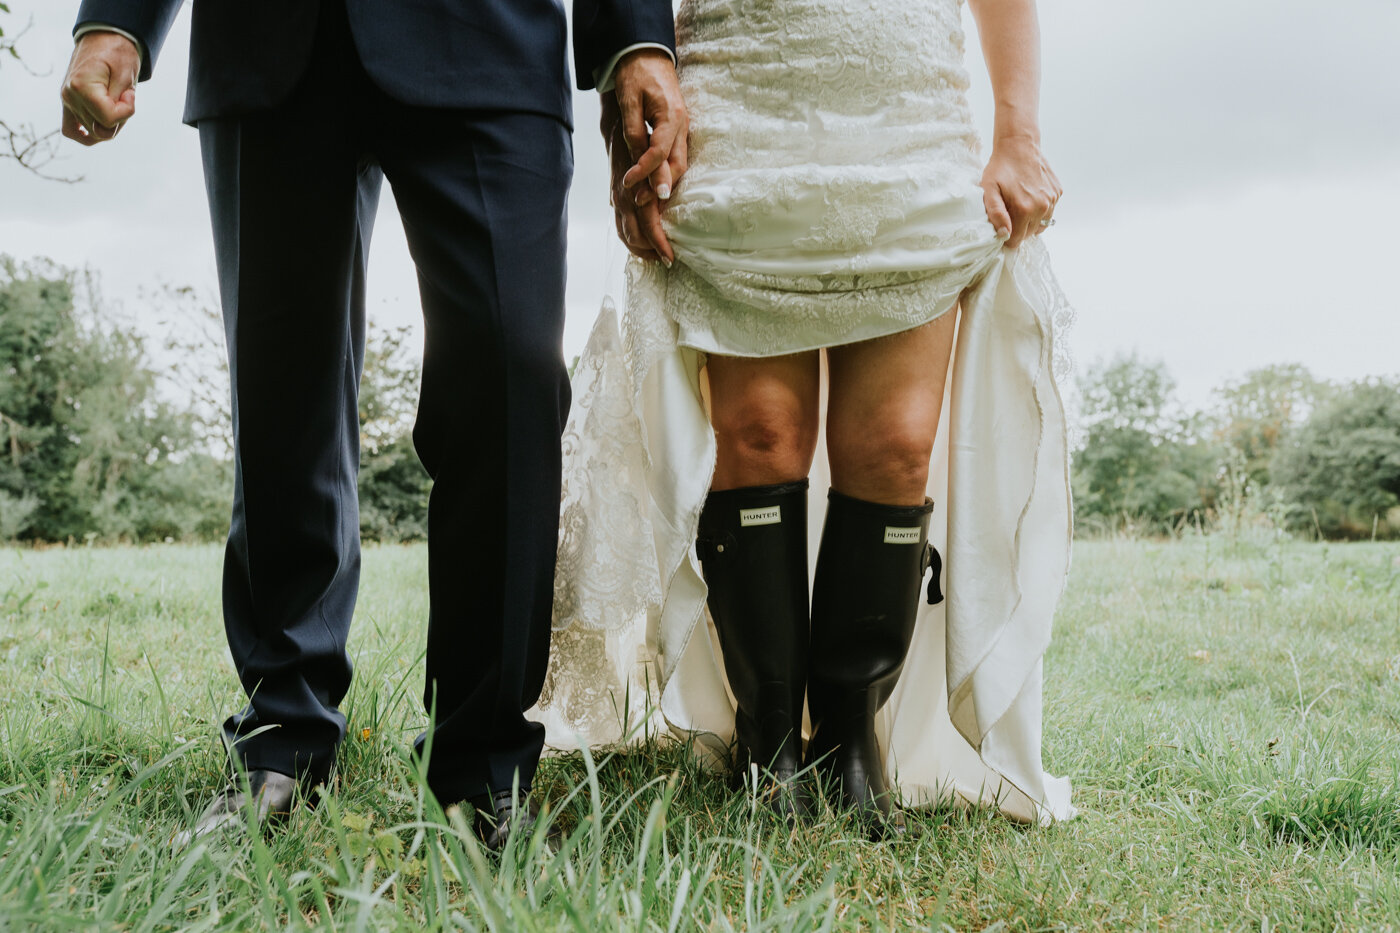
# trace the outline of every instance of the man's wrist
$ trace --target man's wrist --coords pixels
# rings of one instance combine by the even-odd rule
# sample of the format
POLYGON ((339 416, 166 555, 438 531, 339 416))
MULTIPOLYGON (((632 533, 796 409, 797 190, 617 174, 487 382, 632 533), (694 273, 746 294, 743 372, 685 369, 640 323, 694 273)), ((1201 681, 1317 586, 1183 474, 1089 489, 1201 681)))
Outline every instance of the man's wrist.
POLYGON ((601 67, 595 70, 593 75, 598 93, 606 93, 614 90, 616 71, 626 57, 634 53, 646 50, 653 50, 661 52, 668 56, 674 65, 675 57, 671 49, 665 45, 658 43, 643 42, 628 46, 620 51, 601 67))
POLYGON ((123 29, 108 24, 98 23, 86 23, 78 26, 74 31, 74 40, 75 44, 87 35, 95 33, 106 33, 118 35, 130 41, 136 49, 138 57, 138 72, 144 64, 146 53, 142 43, 137 37, 123 29))

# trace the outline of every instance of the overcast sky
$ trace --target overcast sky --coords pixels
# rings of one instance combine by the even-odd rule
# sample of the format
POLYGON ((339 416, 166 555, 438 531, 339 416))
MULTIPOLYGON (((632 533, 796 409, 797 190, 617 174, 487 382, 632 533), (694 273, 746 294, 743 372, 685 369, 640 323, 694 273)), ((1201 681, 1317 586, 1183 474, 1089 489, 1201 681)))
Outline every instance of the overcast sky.
MULTIPOLYGON (((1062 283, 1080 316, 1072 342, 1082 365, 1118 352, 1135 351, 1168 364, 1188 402, 1205 403, 1211 388, 1260 364, 1297 361, 1328 378, 1400 373, 1400 302, 1392 280, 1400 231, 1400 81, 1394 61, 1400 18, 1398 0, 1052 0, 1041 5, 1044 40, 1043 144, 1067 191, 1049 240, 1062 283)), ((100 273, 106 297, 153 332, 165 314, 146 305, 141 292, 164 283, 214 290, 215 272, 195 132, 181 125, 189 10, 182 12, 153 79, 138 90, 138 116, 115 143, 86 150, 70 143, 55 170, 85 178, 74 186, 41 181, 0 160, 0 252, 20 258, 43 256, 100 273)), ((592 93, 577 95, 577 169, 571 205, 568 356, 581 350, 601 294, 613 235, 592 93)), ((0 118, 51 129, 58 121, 57 87, 71 47, 70 31, 78 0, 11 0, 6 29, 33 19, 20 47, 37 77, 8 61, 0 65, 0 118)), ((419 325, 416 284, 391 197, 385 197, 376 230, 369 277, 369 313, 378 323, 419 325)), ((991 119, 989 90, 968 16, 975 105, 985 134, 991 119)))

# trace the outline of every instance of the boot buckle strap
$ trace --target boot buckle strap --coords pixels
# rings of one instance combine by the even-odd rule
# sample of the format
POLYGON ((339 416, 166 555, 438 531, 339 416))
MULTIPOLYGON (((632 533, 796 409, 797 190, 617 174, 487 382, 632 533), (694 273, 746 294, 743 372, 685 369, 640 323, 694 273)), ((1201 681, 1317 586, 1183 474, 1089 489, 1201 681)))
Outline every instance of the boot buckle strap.
POLYGON ((927 605, 936 605, 944 600, 944 596, 940 587, 940 581, 943 563, 939 553, 932 543, 927 543, 922 560, 922 572, 927 573, 931 568, 933 572, 927 588, 927 605))

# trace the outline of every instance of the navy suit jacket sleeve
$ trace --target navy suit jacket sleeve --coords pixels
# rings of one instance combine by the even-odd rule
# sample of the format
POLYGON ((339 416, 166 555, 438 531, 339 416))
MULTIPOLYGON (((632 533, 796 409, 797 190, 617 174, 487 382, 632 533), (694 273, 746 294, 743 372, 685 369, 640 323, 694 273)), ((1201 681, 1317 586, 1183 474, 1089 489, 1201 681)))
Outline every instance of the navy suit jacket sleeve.
POLYGON ((594 87, 593 73, 616 54, 629 46, 641 43, 657 43, 675 52, 675 34, 671 0, 573 0, 573 19, 576 77, 580 89, 588 90, 594 87))
POLYGON ((136 37, 143 46, 140 80, 146 80, 151 77, 156 59, 174 20, 184 0, 82 0, 75 29, 89 23, 118 27, 136 37))

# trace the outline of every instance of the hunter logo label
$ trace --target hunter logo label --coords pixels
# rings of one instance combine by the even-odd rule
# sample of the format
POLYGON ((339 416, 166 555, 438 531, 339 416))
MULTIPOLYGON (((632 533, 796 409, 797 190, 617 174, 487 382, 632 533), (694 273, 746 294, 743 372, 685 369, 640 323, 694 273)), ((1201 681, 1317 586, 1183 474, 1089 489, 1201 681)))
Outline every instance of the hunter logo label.
POLYGON ((884 543, 889 544, 918 544, 921 531, 919 527, 900 528, 887 526, 885 530, 884 543))
POLYGON ((773 506, 760 508, 740 509, 741 527, 777 524, 781 522, 781 506, 773 506))

